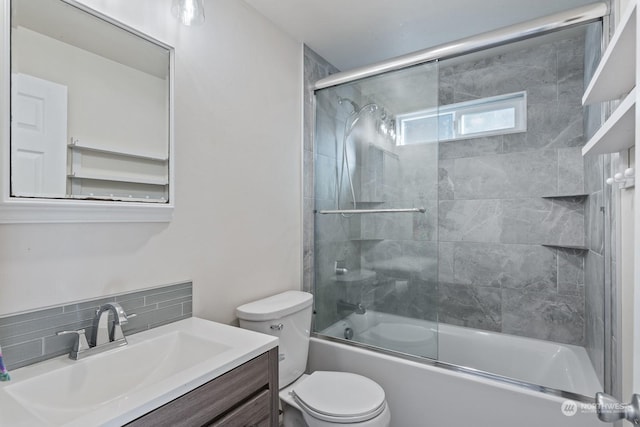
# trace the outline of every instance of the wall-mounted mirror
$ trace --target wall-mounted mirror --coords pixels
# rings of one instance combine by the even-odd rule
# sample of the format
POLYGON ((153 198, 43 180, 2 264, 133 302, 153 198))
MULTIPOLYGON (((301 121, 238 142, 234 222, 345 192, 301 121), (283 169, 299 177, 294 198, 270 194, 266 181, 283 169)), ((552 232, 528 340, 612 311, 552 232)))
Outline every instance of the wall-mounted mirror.
POLYGON ((5 188, 4 206, 13 202, 48 202, 47 206, 139 206, 172 206, 172 75, 173 51, 171 47, 71 0, 10 0, 9 38, 10 69, 8 73, 10 88, 10 122, 3 125, 9 128, 9 150, 4 149, 3 174, 11 180, 5 188))

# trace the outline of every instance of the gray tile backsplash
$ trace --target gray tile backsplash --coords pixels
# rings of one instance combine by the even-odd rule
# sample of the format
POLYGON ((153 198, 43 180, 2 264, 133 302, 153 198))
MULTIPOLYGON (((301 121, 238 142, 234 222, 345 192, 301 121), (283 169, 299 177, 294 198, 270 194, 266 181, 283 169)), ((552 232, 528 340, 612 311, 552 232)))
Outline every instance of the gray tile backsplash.
POLYGON ((87 330, 87 337, 91 334, 93 318, 98 307, 107 302, 118 302, 128 314, 136 313, 123 328, 124 332, 129 335, 192 316, 192 282, 184 282, 133 292, 104 297, 92 300, 58 306, 19 314, 0 317, 0 346, 2 347, 4 359, 9 369, 14 369, 64 354, 69 353, 74 337, 70 335, 57 336, 56 333, 62 330, 77 330, 83 328, 87 330))

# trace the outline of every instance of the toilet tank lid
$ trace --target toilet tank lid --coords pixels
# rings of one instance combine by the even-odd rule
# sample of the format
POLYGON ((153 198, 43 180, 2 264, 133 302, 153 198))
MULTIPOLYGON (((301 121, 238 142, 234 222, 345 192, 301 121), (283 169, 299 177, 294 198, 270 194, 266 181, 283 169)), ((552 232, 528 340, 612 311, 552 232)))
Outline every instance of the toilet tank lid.
POLYGON ((311 306, 313 299, 312 294, 300 291, 287 291, 282 293, 242 305, 236 309, 236 313, 239 319, 253 321, 261 321, 278 319, 290 314, 295 313, 311 306))

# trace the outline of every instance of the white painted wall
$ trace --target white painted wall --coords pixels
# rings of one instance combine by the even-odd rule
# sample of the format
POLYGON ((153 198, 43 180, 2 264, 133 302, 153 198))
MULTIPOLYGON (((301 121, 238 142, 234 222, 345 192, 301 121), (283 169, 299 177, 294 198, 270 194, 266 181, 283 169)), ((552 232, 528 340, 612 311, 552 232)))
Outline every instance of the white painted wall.
POLYGON ((87 4, 176 47, 175 115, 176 201, 174 220, 166 224, 78 224, 0 225, 0 315, 51 305, 190 279, 194 281, 194 315, 223 322, 232 322, 236 305, 280 291, 299 288, 301 275, 301 173, 302 47, 243 2, 235 0, 207 0, 205 26, 188 28, 180 25, 169 14, 171 0, 83 0, 87 4))

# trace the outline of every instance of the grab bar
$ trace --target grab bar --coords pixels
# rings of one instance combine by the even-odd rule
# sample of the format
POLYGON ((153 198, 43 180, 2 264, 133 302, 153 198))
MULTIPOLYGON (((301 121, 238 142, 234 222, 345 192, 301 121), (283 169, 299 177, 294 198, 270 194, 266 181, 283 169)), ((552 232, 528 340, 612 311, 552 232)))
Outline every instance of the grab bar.
POLYGON ((365 209, 343 210, 324 210, 316 211, 320 214, 362 214, 385 213, 425 213, 426 209, 423 207, 419 208, 393 209, 365 209))

